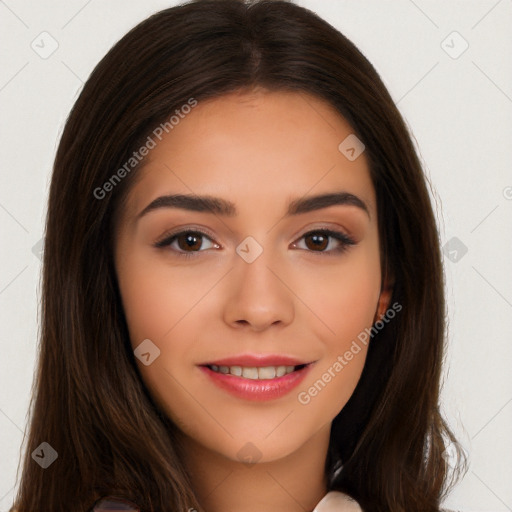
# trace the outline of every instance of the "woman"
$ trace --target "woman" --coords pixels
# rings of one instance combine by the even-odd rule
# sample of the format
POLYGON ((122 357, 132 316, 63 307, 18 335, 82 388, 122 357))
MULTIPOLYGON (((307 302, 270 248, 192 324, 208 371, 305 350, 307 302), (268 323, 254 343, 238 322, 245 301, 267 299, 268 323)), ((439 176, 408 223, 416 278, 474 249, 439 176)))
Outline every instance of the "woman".
POLYGON ((455 440, 438 411, 445 314, 442 269, 437 229, 422 169, 405 124, 374 68, 349 40, 312 12, 284 1, 205 0, 163 10, 136 26, 109 51, 90 76, 68 119, 56 157, 51 186, 45 238, 42 341, 27 449, 16 505, 17 511, 196 510, 291 510, 437 511, 450 479, 443 452, 455 440))

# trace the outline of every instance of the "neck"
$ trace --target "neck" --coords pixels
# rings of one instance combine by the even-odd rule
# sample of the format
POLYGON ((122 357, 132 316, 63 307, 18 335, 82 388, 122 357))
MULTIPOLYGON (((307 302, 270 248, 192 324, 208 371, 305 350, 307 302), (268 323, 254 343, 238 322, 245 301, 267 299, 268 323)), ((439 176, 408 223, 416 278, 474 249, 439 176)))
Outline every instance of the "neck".
POLYGON ((183 458, 194 490, 204 510, 211 512, 224 512, 229 509, 239 512, 298 512, 311 511, 327 492, 327 481, 325 473, 325 465, 329 441, 330 423, 313 435, 307 442, 294 452, 279 460, 252 464, 246 464, 236 460, 232 460, 199 444, 185 434, 182 442, 183 458))

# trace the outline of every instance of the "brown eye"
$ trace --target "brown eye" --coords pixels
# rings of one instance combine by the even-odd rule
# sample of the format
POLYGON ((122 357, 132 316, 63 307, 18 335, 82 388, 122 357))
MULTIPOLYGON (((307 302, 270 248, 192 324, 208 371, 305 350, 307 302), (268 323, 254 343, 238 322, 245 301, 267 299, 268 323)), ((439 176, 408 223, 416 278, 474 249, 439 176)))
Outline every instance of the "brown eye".
POLYGON ((211 238, 204 233, 198 231, 188 230, 176 233, 163 239, 155 244, 156 247, 161 248, 169 246, 173 250, 178 253, 191 253, 204 251, 205 249, 218 248, 219 246, 213 242, 211 238))
POLYGON ((193 251, 200 250, 202 242, 203 235, 190 232, 188 233, 179 234, 176 238, 178 246, 181 250, 186 251, 190 250, 193 251))
POLYGON ((304 238, 308 249, 324 251, 327 246, 329 241, 329 237, 324 234, 313 233, 305 236, 304 238))
POLYGON ((357 242, 344 233, 325 229, 319 229, 321 230, 310 231, 302 236, 299 243, 295 243, 294 246, 304 250, 321 254, 332 255, 342 253, 357 242))

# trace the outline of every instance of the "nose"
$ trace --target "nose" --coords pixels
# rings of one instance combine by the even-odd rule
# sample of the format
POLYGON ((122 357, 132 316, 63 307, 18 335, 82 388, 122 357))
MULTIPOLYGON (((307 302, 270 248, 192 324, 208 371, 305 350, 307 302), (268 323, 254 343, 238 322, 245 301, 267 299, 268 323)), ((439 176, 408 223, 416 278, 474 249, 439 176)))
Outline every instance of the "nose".
POLYGON ((283 265, 279 266, 268 250, 263 250, 262 254, 253 262, 249 263, 238 257, 235 260, 235 267, 230 274, 226 301, 224 307, 224 321, 229 325, 238 329, 243 328, 257 332, 262 331, 272 326, 284 326, 289 324, 293 321, 295 312, 294 297, 293 293, 287 285, 287 273, 283 269, 283 265))

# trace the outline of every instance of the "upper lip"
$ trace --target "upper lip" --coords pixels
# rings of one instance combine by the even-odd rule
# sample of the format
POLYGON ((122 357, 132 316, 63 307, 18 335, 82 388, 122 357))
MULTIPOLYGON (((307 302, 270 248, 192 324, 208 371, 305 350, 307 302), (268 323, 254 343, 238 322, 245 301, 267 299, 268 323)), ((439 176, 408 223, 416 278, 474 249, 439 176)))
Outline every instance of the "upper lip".
POLYGON ((216 365, 219 366, 233 366, 256 367, 281 366, 296 366, 308 364, 314 361, 303 360, 292 356, 273 354, 252 354, 246 353, 203 363, 198 366, 216 365))

